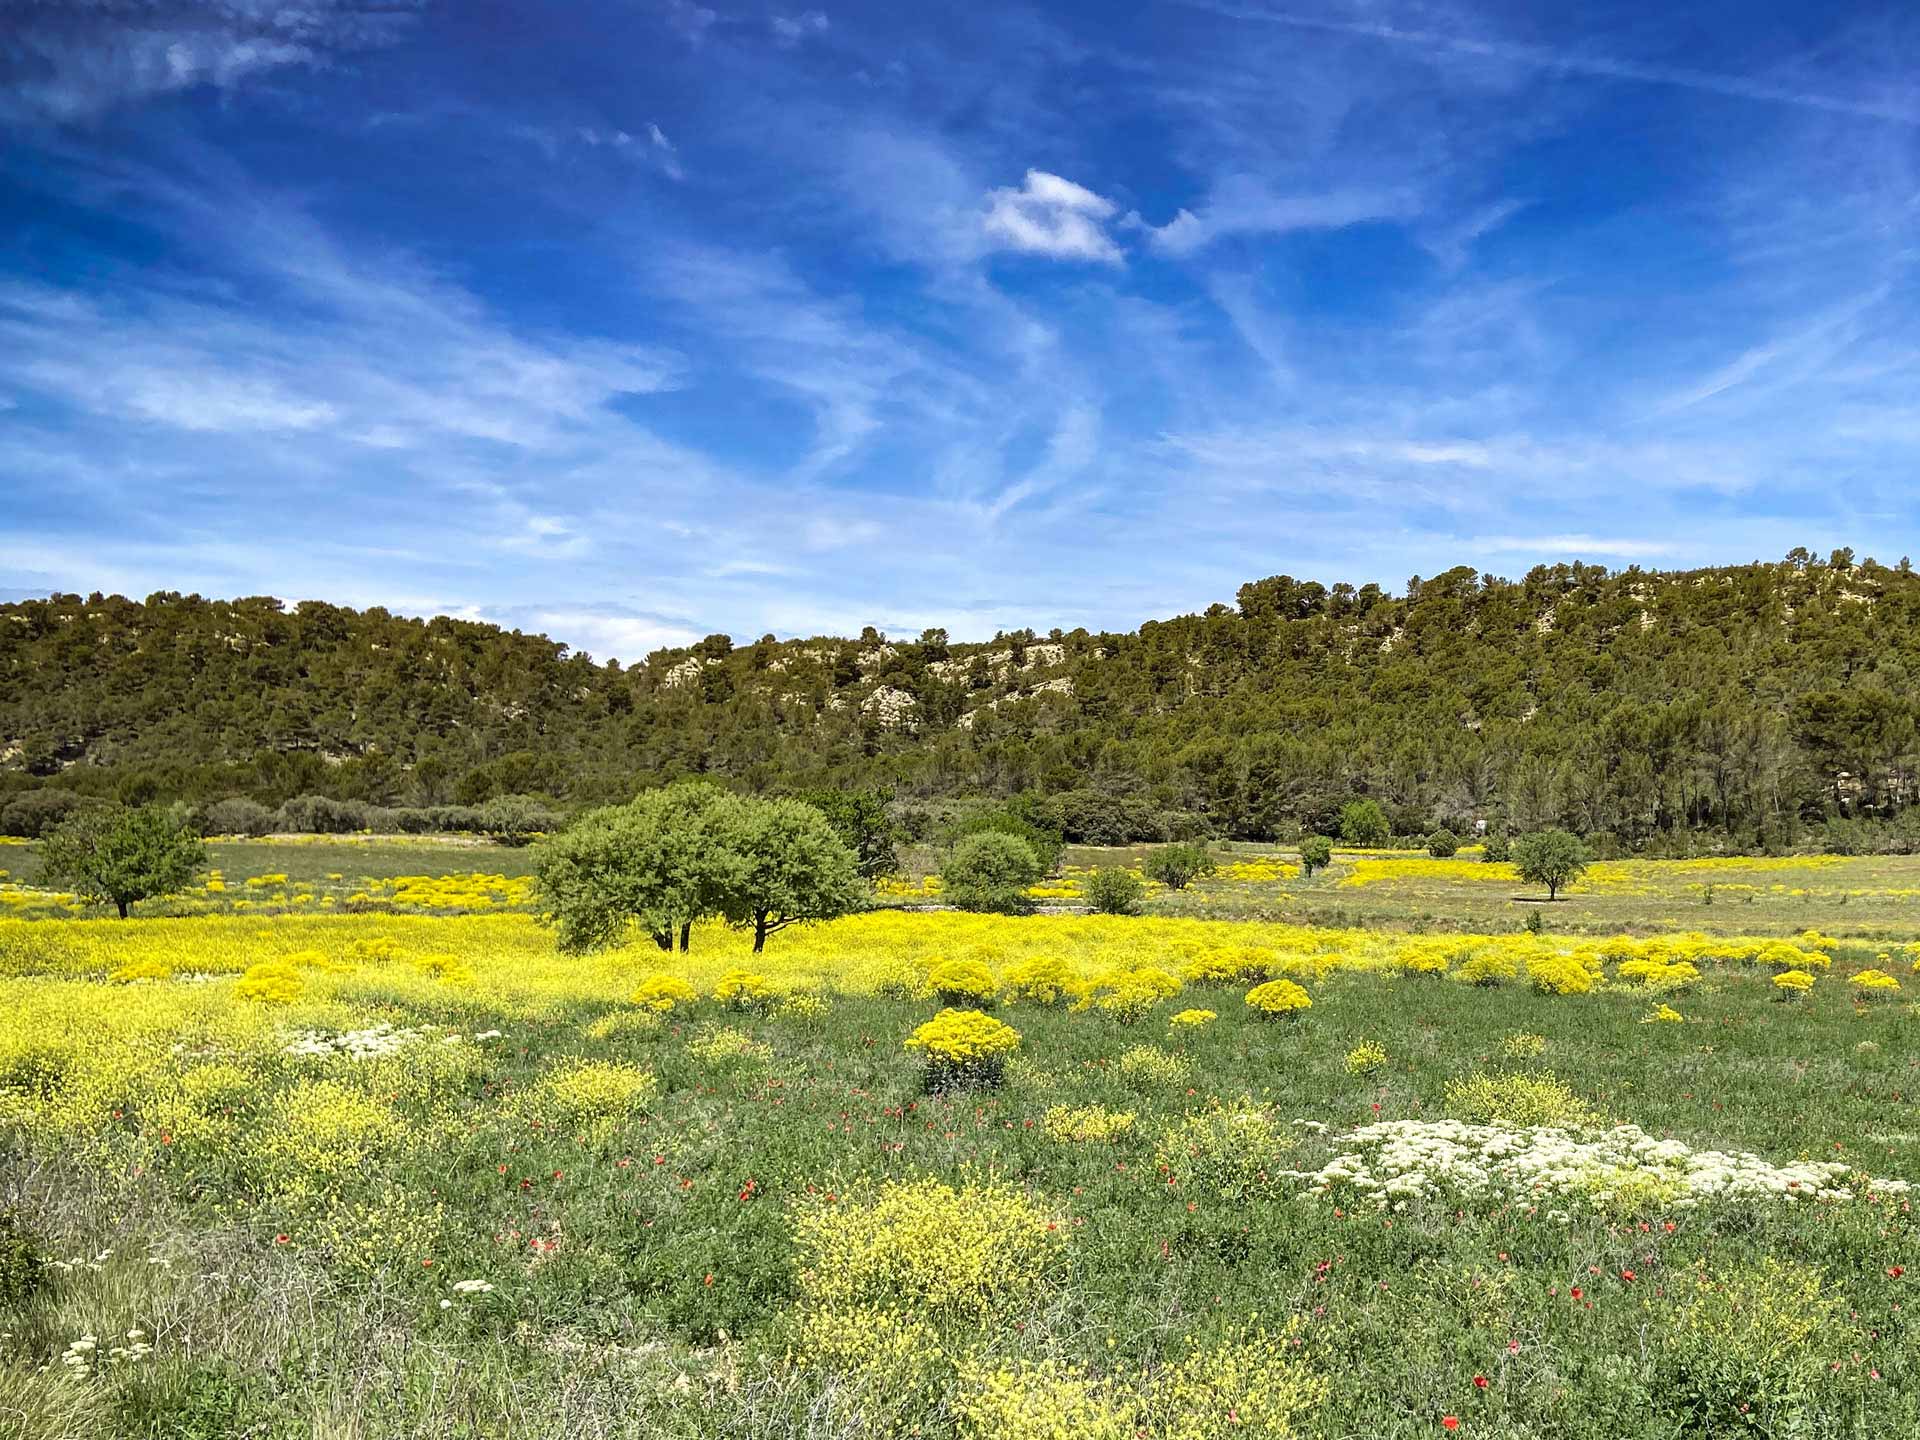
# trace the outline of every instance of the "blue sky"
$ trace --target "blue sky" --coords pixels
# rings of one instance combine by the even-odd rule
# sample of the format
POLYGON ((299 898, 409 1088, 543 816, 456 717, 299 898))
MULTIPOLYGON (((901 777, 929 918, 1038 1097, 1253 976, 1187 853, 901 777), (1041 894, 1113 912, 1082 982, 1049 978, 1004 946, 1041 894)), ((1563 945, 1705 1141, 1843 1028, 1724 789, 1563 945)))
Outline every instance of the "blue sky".
POLYGON ((512 0, 480 5, 382 0, 0 0, 0 596, 58 590, 276 595, 493 619, 625 660, 720 629, 742 638, 947 625, 959 639, 1025 625, 1115 627, 1202 607, 1269 573, 1393 585, 1461 563, 1512 576, 1551 559, 1677 567, 1848 545, 1889 562, 1920 544, 1920 13, 1904 3, 1460 4, 1391 0, 1027 6, 512 0))

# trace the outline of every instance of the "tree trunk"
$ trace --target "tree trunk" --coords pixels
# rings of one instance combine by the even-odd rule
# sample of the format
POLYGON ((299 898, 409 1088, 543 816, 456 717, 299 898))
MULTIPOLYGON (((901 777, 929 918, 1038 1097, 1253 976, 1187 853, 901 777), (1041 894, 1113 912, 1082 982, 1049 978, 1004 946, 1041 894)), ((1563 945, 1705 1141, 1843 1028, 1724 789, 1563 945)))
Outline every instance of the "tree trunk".
POLYGON ((755 914, 755 931, 753 947, 753 953, 757 954, 762 952, 769 931, 768 924, 768 912, 758 910, 755 914))
POLYGON ((681 922, 678 946, 680 952, 684 953, 689 950, 691 920, 681 922))
POLYGON ((651 937, 659 949, 671 953, 673 949, 673 936, 670 929, 665 931, 657 931, 651 932, 651 937))
POLYGON ((128 900, 116 898, 115 902, 117 906, 119 918, 123 920, 129 917, 129 904, 128 900))

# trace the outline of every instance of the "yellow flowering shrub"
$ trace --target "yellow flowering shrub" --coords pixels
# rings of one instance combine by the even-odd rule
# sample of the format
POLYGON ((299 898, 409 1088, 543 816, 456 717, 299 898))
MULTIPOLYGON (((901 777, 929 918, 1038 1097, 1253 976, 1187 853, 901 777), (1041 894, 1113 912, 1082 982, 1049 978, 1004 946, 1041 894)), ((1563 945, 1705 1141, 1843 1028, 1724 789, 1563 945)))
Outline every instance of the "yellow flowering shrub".
POLYGON ((714 998, 731 1010, 746 1010, 769 1003, 773 995, 772 987, 764 976, 742 969, 733 969, 726 972, 715 985, 714 998))
POLYGON ((766 1043, 755 1041, 749 1033, 733 1027, 719 1027, 696 1037, 687 1044, 687 1054, 707 1065, 721 1067, 738 1064, 763 1064, 772 1060, 772 1047, 766 1043))
POLYGON ((1229 1104, 1213 1099, 1204 1110, 1194 1112, 1163 1130, 1155 1146, 1154 1165, 1176 1183, 1224 1199, 1243 1201, 1267 1193, 1279 1158, 1296 1144, 1292 1136, 1280 1130, 1269 1112, 1247 1100, 1229 1104))
POLYGON ((666 1027, 661 1015, 649 1009, 613 1011, 587 1024, 582 1031, 587 1038, 601 1042, 623 1039, 653 1039, 662 1034, 666 1027))
POLYGON ((643 1068, 616 1062, 574 1060, 563 1062, 544 1076, 536 1092, 542 1112, 584 1137, 604 1141, 623 1122, 643 1110, 659 1087, 655 1076, 643 1068))
POLYGON ((1618 966, 1617 975, 1621 980, 1637 982, 1644 988, 1658 992, 1677 992, 1688 988, 1700 979, 1700 972, 1696 966, 1686 961, 1667 962, 1653 959, 1638 959, 1623 962, 1618 966))
POLYGON ((937 1332, 914 1309, 894 1304, 808 1306, 800 1316, 795 1359, 802 1367, 830 1371, 862 1388, 869 1395, 865 1402, 869 1410, 930 1381, 947 1364, 937 1332))
POLYGON ((1052 1358, 995 1365, 971 1362, 960 1367, 961 1391, 954 1408, 963 1435, 979 1440, 1134 1440, 1133 1402, 1124 1390, 1079 1368, 1052 1358))
POLYGON ((1344 1060, 1346 1070, 1350 1075, 1359 1076, 1372 1073, 1384 1067, 1389 1059, 1387 1051, 1381 1046, 1372 1042, 1364 1042, 1348 1051, 1344 1060))
POLYGON ((787 995, 776 1003, 770 1013, 774 1019, 792 1024, 812 1025, 822 1023, 831 1014, 832 1004, 823 996, 813 991, 800 991, 787 995))
POLYGON ((1019 1047, 1021 1036, 1013 1027, 981 1011, 946 1008, 933 1019, 919 1026, 905 1042, 905 1049, 923 1052, 928 1062, 928 1086, 936 1091, 963 1087, 970 1084, 997 1085, 1002 1076, 1006 1059, 1019 1047))
POLYGON ((1275 956, 1271 950, 1258 946, 1230 945, 1209 948, 1194 956, 1184 967, 1184 974, 1189 982, 1197 984, 1242 985, 1264 981, 1272 972, 1275 956))
POLYGON ((1537 1058, 1545 1052, 1549 1044, 1544 1036, 1528 1032, 1514 1032, 1503 1037, 1501 1049, 1505 1058, 1520 1060, 1537 1058))
POLYGON ((1804 1413, 1821 1385, 1831 1383, 1831 1361, 1840 1359, 1857 1340, 1847 1322, 1845 1304, 1815 1268, 1767 1256, 1760 1263, 1711 1277, 1702 1270, 1669 1311, 1652 1348, 1657 1377, 1653 1393, 1667 1396, 1700 1433, 1748 1433, 1774 1435, 1806 1433, 1804 1413))
POLYGON ((933 1319, 947 1314, 979 1318, 1025 1298, 1042 1282, 1061 1255, 1064 1238, 1055 1218, 1029 1195, 998 1182, 954 1188, 938 1180, 888 1181, 873 1191, 805 1205, 796 1212, 794 1227, 802 1295, 815 1305, 834 1308, 899 1305, 933 1319))
POLYGON ((373 1155, 397 1143, 404 1133, 404 1125, 387 1105, 356 1088, 330 1079, 300 1082, 278 1095, 270 1123, 259 1131, 259 1156, 282 1190, 297 1191, 321 1188, 328 1182, 352 1176, 373 1155))
POLYGON ((1136 1088, 1147 1089, 1184 1085, 1189 1077, 1190 1063, 1185 1057, 1171 1053, 1151 1045, 1134 1046, 1122 1053, 1116 1062, 1116 1068, 1121 1077, 1136 1088))
POLYGON ((1860 997, 1869 999, 1892 998, 1898 996, 1901 990, 1900 982, 1892 975, 1880 969, 1866 969, 1852 976, 1848 982, 1860 997))
POLYGON ((410 963, 413 969, 422 975, 445 984, 463 986, 471 984, 475 978, 475 972, 460 956, 446 953, 431 953, 414 957, 410 963))
POLYGON ((1779 971, 1796 970, 1809 971, 1831 968, 1831 956, 1821 950, 1801 948, 1785 941, 1776 941, 1765 946, 1757 955, 1758 962, 1779 971))
POLYGON ((1814 983, 1813 975, 1803 970, 1791 969, 1778 973, 1772 977, 1772 983, 1778 998, 1790 1000, 1804 996, 1810 991, 1814 983))
POLYGON ((991 1000, 999 987, 992 972, 985 964, 975 960, 950 960, 934 966, 928 974, 928 988, 943 1004, 951 1006, 978 1005, 991 1000))
POLYGON ((1330 1383, 1301 1360, 1296 1344, 1301 1322, 1295 1319, 1276 1335, 1255 1324, 1237 1326, 1212 1344, 1197 1346, 1163 1373, 1147 1391, 1148 1433, 1158 1440, 1212 1440, 1225 1435, 1257 1436, 1264 1440, 1290 1440, 1305 1432, 1308 1415, 1327 1398, 1330 1383))
POLYGON ((1392 964, 1396 972, 1409 977, 1437 977, 1445 975, 1451 962, 1449 948, 1441 943, 1425 941, 1411 941, 1403 946, 1393 957, 1392 964))
POLYGON ((1641 1023, 1657 1024, 1666 1023, 1682 1023, 1685 1017, 1679 1012, 1663 1002, 1642 1017, 1641 1023))
POLYGON ((1598 978, 1582 961, 1572 956, 1545 955, 1529 959, 1527 963, 1527 977, 1533 989, 1539 993, 1565 996, 1586 994, 1595 987, 1598 978))
POLYGON ((1444 1094, 1445 1111, 1450 1117, 1470 1123, 1516 1128, 1547 1126, 1577 1128, 1598 1123, 1600 1117, 1551 1072, 1490 1074, 1476 1070, 1467 1076, 1447 1082, 1444 1094))
POLYGON ((1002 977, 1005 992, 1010 998, 1041 1005, 1053 1005, 1071 997, 1076 987, 1074 972, 1066 961, 1056 956, 1035 956, 1008 966, 1002 977))
POLYGON ((1292 1018, 1311 1008, 1312 1002, 1306 991, 1292 979, 1279 978, 1253 988, 1245 996, 1246 1004, 1265 1018, 1292 1018))
POLYGON ((347 946, 346 953, 349 960, 356 963, 383 963, 398 958, 401 949, 394 940, 386 936, 372 936, 353 939, 347 946))
POLYGON ((298 999, 306 987, 304 980, 292 965, 283 960, 261 962, 248 968, 234 987, 237 998, 261 1004, 284 1005, 298 999))
POLYGON ((1130 1133, 1135 1123, 1135 1113, 1109 1110, 1097 1105, 1078 1107, 1055 1105, 1046 1111, 1042 1123, 1043 1132, 1056 1143, 1111 1143, 1130 1133))
POLYGON ((1519 970, 1519 960, 1513 955, 1505 951, 1487 949, 1479 950, 1467 957, 1453 973, 1454 978, 1463 983, 1478 986, 1489 987, 1516 980, 1519 970))
POLYGON ((1178 994, 1183 984, 1167 971, 1152 966, 1137 969, 1114 971, 1100 977, 1073 1008, 1077 1013, 1091 1009, 1124 1023, 1134 1023, 1142 1019, 1162 1002, 1178 994))
POLYGON ((1176 1013, 1169 1021, 1169 1029, 1176 1034, 1187 1033, 1195 1033, 1214 1023, 1218 1018, 1217 1012, 1210 1009, 1190 1008, 1176 1013))
POLYGON ((685 980, 663 972, 656 972, 640 982, 628 997, 630 1003, 660 1014, 671 1012, 676 1006, 694 1004, 698 998, 697 989, 685 980))

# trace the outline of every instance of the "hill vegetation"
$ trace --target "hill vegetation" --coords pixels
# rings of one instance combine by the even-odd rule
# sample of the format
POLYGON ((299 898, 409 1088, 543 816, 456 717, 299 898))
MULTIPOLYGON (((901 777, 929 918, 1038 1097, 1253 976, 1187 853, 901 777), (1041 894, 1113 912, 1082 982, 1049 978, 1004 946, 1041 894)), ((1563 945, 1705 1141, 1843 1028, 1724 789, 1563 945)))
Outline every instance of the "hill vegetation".
POLYGON ((1674 572, 1558 564, 1509 581, 1458 567, 1400 592, 1275 577, 1240 587, 1236 603, 1118 633, 1021 631, 963 645, 932 629, 915 638, 709 639, 629 667, 600 663, 549 639, 443 617, 421 620, 312 602, 61 596, 0 606, 0 815, 40 813, 71 793, 208 803, 239 796, 270 808, 317 795, 368 806, 445 807, 448 824, 500 796, 537 795, 567 809, 629 797, 637 788, 697 775, 751 792, 879 790, 908 813, 971 797, 1025 797, 1070 839, 1099 843, 1205 834, 1264 840, 1337 829, 1341 808, 1361 795, 1378 801, 1397 835, 1563 826, 1610 846, 1660 850, 1709 838, 1746 848, 1804 843, 1812 825, 1836 848, 1908 842, 1919 833, 1920 575, 1837 552, 1823 562, 1799 550, 1780 562, 1674 572))

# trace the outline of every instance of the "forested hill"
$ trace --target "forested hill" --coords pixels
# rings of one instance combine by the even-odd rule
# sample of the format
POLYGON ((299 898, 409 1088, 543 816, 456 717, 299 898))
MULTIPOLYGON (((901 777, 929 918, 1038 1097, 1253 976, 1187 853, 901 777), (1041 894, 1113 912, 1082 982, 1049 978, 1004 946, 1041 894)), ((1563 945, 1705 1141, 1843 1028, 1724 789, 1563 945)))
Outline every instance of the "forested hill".
POLYGON ((1458 568, 1394 593, 1276 577, 1241 587, 1238 603, 1116 634, 1018 632, 985 644, 948 644, 944 634, 732 643, 720 636, 628 668, 599 664, 552 641, 472 623, 259 599, 61 597, 0 607, 0 797, 36 786, 204 800, 237 793, 271 804, 305 792, 391 804, 471 803, 508 792, 544 793, 570 805, 627 796, 638 785, 697 772, 753 789, 879 786, 902 798, 1063 792, 1058 812, 1151 832, 1166 816, 1186 816, 1218 834, 1257 838, 1322 824, 1354 794, 1375 795, 1404 831, 1483 818, 1520 827, 1552 822, 1637 843, 1658 832, 1711 827, 1766 841, 1835 812, 1902 822, 1920 764, 1920 575, 1838 553, 1825 563, 1797 551, 1784 562, 1680 572, 1545 566, 1513 582, 1458 568))

